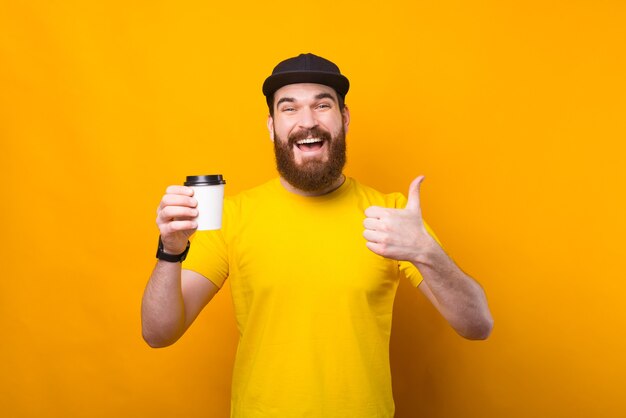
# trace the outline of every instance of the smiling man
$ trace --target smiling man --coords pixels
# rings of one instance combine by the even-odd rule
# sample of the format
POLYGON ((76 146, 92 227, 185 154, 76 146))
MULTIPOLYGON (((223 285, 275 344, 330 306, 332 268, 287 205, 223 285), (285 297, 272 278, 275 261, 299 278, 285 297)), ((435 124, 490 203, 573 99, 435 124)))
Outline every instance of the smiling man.
POLYGON ((393 303, 399 280, 408 280, 426 296, 463 338, 484 339, 490 334, 493 322, 481 285, 461 271, 442 248, 421 216, 419 189, 423 176, 417 177, 409 187, 408 200, 398 193, 383 194, 343 175, 350 114, 344 100, 350 84, 334 63, 312 54, 302 54, 279 63, 262 87, 269 107, 268 128, 275 150, 278 178, 225 200, 221 231, 196 231, 197 203, 189 187, 169 186, 159 205, 157 219, 162 244, 157 254, 158 260, 145 290, 142 306, 143 337, 153 347, 167 346, 179 339, 218 290, 229 280, 240 338, 233 374, 231 418, 345 417, 368 418, 392 418, 394 414, 389 357, 389 341, 393 303))

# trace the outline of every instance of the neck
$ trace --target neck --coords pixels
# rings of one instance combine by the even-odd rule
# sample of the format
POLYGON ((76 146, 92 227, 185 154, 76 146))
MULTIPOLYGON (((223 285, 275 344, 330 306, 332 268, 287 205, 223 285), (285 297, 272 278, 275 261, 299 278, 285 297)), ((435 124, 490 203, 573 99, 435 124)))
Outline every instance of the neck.
POLYGON ((326 188, 314 191, 304 191, 293 186, 281 176, 280 181, 281 185, 288 191, 298 195, 311 197, 320 196, 330 193, 339 188, 345 181, 345 177, 342 173, 337 180, 327 187, 326 188))

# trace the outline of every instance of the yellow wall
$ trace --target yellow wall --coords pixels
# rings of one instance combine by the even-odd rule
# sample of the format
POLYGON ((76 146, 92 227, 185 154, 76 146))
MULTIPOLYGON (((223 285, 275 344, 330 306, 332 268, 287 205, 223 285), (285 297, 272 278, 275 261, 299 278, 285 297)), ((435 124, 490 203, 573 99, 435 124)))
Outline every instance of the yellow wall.
POLYGON ((184 338, 171 348, 153 351, 140 339, 140 296, 154 261, 156 244, 155 209, 167 184, 180 183, 188 173, 222 172, 230 195, 274 176, 272 148, 265 129, 266 110, 260 83, 279 60, 303 52, 314 52, 336 61, 353 84, 347 102, 352 111, 347 173, 384 191, 405 191, 416 174, 426 174, 422 195, 424 215, 459 264, 485 286, 497 324, 488 342, 469 342, 457 337, 420 295, 403 282, 397 300, 391 348, 397 417, 617 417, 625 414, 624 259, 625 214, 626 4, 622 1, 387 1, 257 2, 52 1, 0 1, 0 174, 2 178, 0 313, 0 412, 5 417, 226 417, 236 337, 228 288, 219 294, 184 338))

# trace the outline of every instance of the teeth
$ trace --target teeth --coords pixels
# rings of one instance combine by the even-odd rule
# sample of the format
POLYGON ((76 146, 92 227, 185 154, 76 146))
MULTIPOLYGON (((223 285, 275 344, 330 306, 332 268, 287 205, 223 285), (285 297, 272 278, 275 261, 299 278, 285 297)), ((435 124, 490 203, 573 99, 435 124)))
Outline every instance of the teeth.
POLYGON ((316 138, 308 138, 306 139, 305 139, 298 141, 297 142, 298 145, 305 144, 315 143, 318 142, 322 142, 322 139, 316 138))

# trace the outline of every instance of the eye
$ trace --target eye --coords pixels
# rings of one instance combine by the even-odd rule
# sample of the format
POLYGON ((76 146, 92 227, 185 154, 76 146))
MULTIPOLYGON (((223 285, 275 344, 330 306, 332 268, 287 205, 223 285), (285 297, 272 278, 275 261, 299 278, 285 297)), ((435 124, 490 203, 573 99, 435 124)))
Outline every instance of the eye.
POLYGON ((326 109, 331 108, 331 105, 327 103, 322 103, 318 104, 317 108, 322 109, 326 109))

